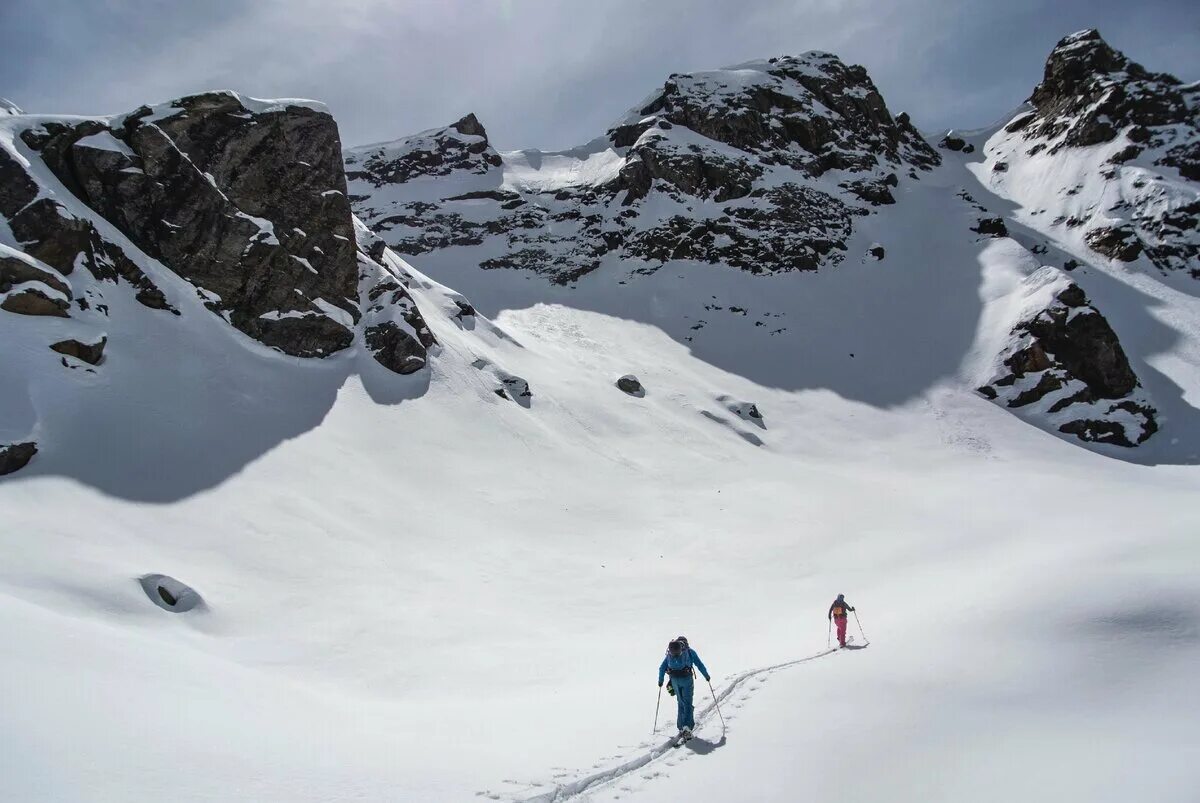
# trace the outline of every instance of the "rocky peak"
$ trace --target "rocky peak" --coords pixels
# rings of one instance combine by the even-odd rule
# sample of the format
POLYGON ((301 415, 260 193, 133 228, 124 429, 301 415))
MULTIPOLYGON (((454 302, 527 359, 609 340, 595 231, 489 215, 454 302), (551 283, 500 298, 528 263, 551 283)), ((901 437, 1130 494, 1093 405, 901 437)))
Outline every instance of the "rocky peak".
POLYGON ((423 177, 446 176, 456 172, 486 174, 501 164, 501 157, 490 144, 486 131, 475 115, 471 113, 447 127, 429 130, 398 140, 353 148, 345 150, 344 157, 347 178, 353 181, 364 181, 375 187, 404 183, 423 177))
POLYGON ((1055 147, 1093 145, 1111 141, 1129 126, 1137 127, 1130 135, 1134 141, 1145 142, 1154 138, 1153 128, 1183 124, 1195 127, 1197 118, 1194 87, 1186 87, 1174 76, 1164 73, 1152 73, 1107 44, 1096 29, 1091 29, 1063 37, 1048 57, 1042 81, 1034 90, 1028 101, 1036 108, 1033 114, 1016 119, 1010 126, 1011 131, 1028 125, 1028 135, 1062 139, 1055 147))
POLYGON ((880 157, 898 167, 906 160, 923 169, 937 164, 940 158, 911 126, 905 114, 894 119, 863 66, 845 64, 831 53, 812 52, 801 55, 749 62, 726 69, 671 75, 659 92, 608 132, 615 146, 632 146, 643 133, 656 127, 683 126, 710 139, 759 156, 768 164, 787 165, 817 177, 830 169, 866 170, 875 167, 880 157))

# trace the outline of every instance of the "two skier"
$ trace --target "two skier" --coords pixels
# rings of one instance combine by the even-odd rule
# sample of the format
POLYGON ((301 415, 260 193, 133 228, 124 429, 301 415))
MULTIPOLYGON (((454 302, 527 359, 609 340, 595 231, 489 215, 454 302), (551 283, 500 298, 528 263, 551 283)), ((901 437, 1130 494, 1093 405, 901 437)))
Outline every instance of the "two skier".
POLYGON ((852 612, 856 610, 845 601, 843 594, 838 594, 836 598, 829 608, 828 618, 832 620, 836 626, 839 646, 843 648, 846 646, 846 632, 848 620, 848 616, 847 611, 852 612))
POLYGON ((658 670, 658 684, 661 689, 664 683, 664 677, 669 675, 670 681, 667 691, 676 698, 678 708, 677 715, 677 724, 680 742, 690 739, 695 726, 693 701, 695 681, 695 669, 699 669, 706 681, 711 681, 710 675, 696 651, 691 649, 686 637, 680 636, 668 643, 667 652, 658 670))
MULTIPOLYGON (((671 677, 667 692, 676 698, 677 706, 678 745, 692 738, 692 732, 695 727, 693 702, 694 698, 695 670, 698 669, 706 681, 711 683, 711 676, 695 650, 691 649, 686 637, 680 636, 668 643, 667 651, 658 669, 658 687, 663 687, 665 677, 671 677)), ((848 614, 856 609, 847 603, 843 594, 839 594, 829 608, 828 618, 836 625, 839 647, 846 647, 848 614)))

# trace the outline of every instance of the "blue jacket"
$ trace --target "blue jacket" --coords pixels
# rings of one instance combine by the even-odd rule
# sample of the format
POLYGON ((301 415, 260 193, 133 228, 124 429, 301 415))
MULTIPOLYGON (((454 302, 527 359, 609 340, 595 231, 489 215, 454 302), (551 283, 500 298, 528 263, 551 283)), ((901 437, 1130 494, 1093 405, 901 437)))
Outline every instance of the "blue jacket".
POLYGON ((706 680, 710 680, 710 676, 705 666, 695 651, 690 648, 679 656, 666 655, 659 668, 658 675, 658 684, 662 686, 667 670, 681 670, 690 669, 693 665, 698 668, 706 680))

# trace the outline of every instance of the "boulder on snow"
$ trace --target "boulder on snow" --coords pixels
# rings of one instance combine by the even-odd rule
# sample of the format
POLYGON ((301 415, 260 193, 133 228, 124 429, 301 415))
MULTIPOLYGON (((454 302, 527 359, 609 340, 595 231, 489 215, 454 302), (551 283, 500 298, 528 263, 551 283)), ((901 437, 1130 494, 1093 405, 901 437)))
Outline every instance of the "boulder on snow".
POLYGON ((206 611, 207 607, 202 597, 196 590, 172 577, 161 574, 147 574, 137 579, 146 595, 154 604, 163 609, 175 613, 181 613, 194 610, 206 611))
POLYGON ((868 250, 868 254, 878 261, 882 261, 885 257, 885 250, 883 246, 879 244, 873 244, 868 250))
POLYGON ((616 386, 621 390, 627 394, 639 397, 645 396, 645 389, 636 376, 629 374, 620 377, 616 381, 616 386))
POLYGON ((26 466, 38 451, 36 443, 32 442, 0 445, 0 475, 6 475, 17 471, 26 466))
POLYGON ((98 365, 103 357, 104 350, 107 343, 107 337, 102 337, 100 341, 91 345, 74 339, 65 340, 54 343, 49 347, 55 352, 76 358, 92 365, 98 365))
POLYGON ((755 403, 739 400, 727 395, 720 395, 716 400, 724 406, 727 410, 743 420, 753 423, 761 428, 765 428, 765 423, 762 415, 755 403))
POLYGON ((528 381, 520 377, 497 370, 496 375, 501 387, 495 389, 494 393, 501 398, 514 401, 526 408, 531 406, 532 393, 528 381))
POLYGON ((948 132, 937 145, 942 148, 953 151, 963 151, 967 144, 964 139, 960 138, 948 132))
POLYGON ((979 218, 976 225, 970 229, 979 234, 995 237, 1004 237, 1008 236, 1008 230, 1002 217, 990 217, 988 218, 979 218))

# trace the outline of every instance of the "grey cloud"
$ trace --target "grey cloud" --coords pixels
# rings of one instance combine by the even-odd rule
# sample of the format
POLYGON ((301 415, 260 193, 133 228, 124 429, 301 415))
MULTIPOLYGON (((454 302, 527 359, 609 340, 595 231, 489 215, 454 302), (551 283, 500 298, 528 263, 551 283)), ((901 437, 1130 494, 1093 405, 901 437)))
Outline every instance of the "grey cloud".
POLYGON ((991 122, 1022 101, 1039 78, 1045 56, 1058 38, 1079 28, 1098 27, 1111 42, 1151 69, 1171 71, 1188 81, 1199 78, 1200 5, 1172 0, 1137 4, 1107 0, 1011 0, 1005 3, 946 0, 887 2, 856 0, 668 0, 592 2, 425 0, 211 0, 201 3, 148 0, 8 0, 0 6, 0 92, 31 112, 110 113, 204 89, 231 88, 261 97, 299 96, 325 100, 338 118, 347 144, 381 140, 446 123, 474 110, 500 147, 567 147, 590 139, 674 72, 711 68, 750 59, 820 48, 866 66, 894 111, 908 110, 921 128, 972 127, 991 122))

